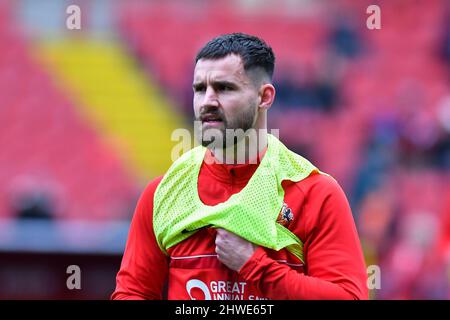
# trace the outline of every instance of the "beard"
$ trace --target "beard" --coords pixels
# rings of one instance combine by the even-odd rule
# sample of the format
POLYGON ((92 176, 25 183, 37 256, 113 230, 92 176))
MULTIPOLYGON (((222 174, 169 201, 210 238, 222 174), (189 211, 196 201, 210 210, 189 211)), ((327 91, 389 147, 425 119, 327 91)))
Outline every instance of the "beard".
POLYGON ((198 126, 194 126, 195 135, 202 146, 212 149, 219 148, 223 149, 233 147, 240 141, 245 138, 245 133, 254 127, 255 119, 255 114, 257 105, 250 107, 243 112, 233 117, 226 117, 221 110, 217 108, 213 111, 209 110, 203 110, 195 119, 200 128, 198 126), (221 119, 221 123, 218 127, 217 125, 211 126, 206 122, 202 121, 203 114, 213 115, 221 119))

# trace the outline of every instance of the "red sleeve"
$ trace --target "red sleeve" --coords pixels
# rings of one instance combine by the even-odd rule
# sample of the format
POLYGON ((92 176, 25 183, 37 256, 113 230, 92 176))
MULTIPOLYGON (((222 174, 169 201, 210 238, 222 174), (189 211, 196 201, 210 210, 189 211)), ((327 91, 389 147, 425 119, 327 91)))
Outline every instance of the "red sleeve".
POLYGON ((160 249, 156 241, 153 229, 153 197, 157 186, 163 177, 159 177, 150 183, 144 191, 139 200, 131 223, 127 242, 120 269, 116 278, 116 288, 110 299, 162 299, 162 294, 168 272, 168 258, 160 249))
POLYGON ((281 264, 269 257, 264 248, 258 248, 250 259, 244 265, 239 272, 245 280, 254 282, 264 295, 272 299, 294 299, 298 300, 309 299, 368 299, 368 291, 366 283, 367 276, 363 254, 354 222, 348 202, 343 191, 334 179, 328 176, 320 174, 306 179, 305 187, 301 188, 305 197, 304 212, 305 222, 301 225, 305 230, 303 235, 295 231, 304 240, 305 268, 305 274, 295 271, 285 264, 281 264))

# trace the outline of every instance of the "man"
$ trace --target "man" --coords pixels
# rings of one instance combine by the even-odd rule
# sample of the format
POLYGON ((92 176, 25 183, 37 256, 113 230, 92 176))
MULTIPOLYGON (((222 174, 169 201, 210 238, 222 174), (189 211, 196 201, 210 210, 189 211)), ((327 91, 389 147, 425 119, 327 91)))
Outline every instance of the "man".
POLYGON ((321 172, 305 159, 289 150, 276 138, 267 134, 267 111, 275 99, 275 89, 271 82, 275 59, 271 48, 258 38, 243 34, 227 34, 212 40, 197 54, 193 85, 195 117, 201 124, 200 139, 203 145, 188 152, 175 162, 166 174, 150 183, 139 200, 132 222, 113 299, 161 299, 167 281, 167 299, 368 299, 365 263, 349 205, 342 190, 334 179, 321 172), (243 144, 256 147, 257 152, 253 154, 245 147, 244 164, 238 161, 243 144), (230 136, 227 133, 238 130, 259 133, 230 136))

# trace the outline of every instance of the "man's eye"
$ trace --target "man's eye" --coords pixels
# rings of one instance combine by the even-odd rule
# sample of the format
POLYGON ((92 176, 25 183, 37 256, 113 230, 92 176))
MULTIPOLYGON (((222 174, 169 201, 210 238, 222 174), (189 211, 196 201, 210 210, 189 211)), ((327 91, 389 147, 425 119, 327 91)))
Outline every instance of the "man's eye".
POLYGON ((203 86, 196 86, 198 87, 194 87, 194 92, 201 92, 205 91, 205 87, 203 86))
POLYGON ((219 87, 219 90, 222 91, 232 91, 234 88, 230 86, 226 85, 223 85, 219 87))

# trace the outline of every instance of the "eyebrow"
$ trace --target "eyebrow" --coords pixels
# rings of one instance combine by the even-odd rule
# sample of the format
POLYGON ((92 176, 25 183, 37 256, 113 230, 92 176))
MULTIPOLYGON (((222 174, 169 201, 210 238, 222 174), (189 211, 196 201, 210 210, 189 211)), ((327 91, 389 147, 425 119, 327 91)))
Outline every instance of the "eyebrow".
MULTIPOLYGON (((239 85, 238 84, 234 82, 225 80, 221 80, 217 81, 212 81, 212 85, 215 86, 229 86, 235 88, 239 85)), ((194 82, 192 86, 194 89, 199 87, 203 85, 205 85, 204 81, 199 81, 201 82, 194 82)))

